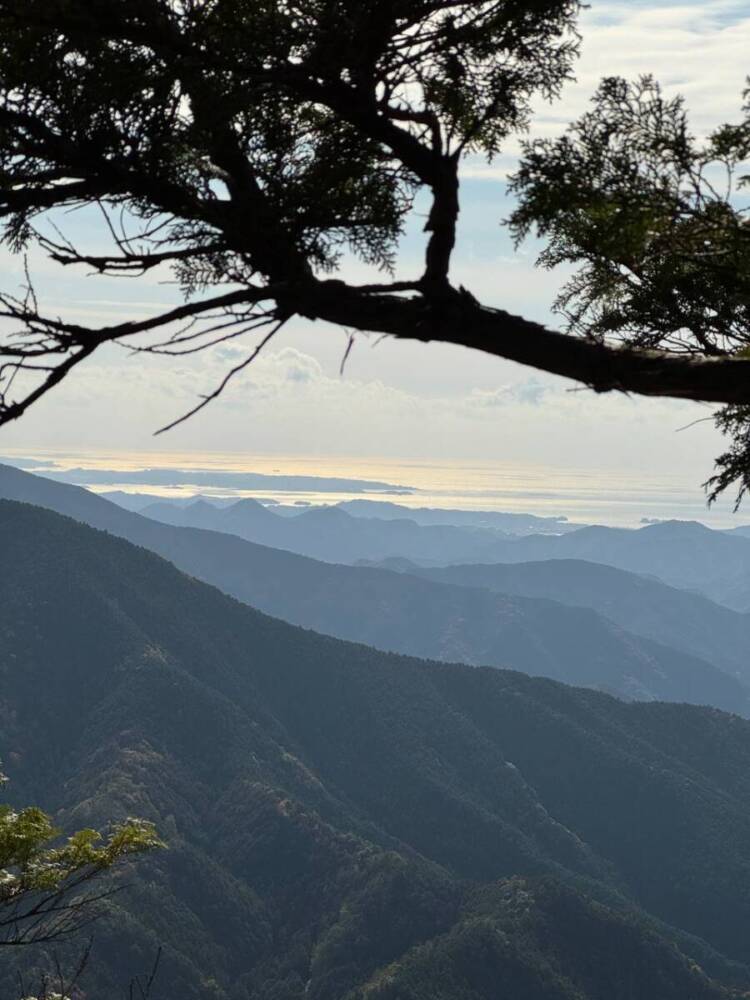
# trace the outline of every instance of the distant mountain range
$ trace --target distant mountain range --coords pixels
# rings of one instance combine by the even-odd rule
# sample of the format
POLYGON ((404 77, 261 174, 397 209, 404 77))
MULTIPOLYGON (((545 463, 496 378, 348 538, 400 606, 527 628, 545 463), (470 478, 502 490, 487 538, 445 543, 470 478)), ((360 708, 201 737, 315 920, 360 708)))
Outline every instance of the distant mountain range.
MULTIPOLYGON (((636 704, 508 671, 423 662, 320 636, 267 617, 182 574, 149 551, 37 507, 0 501, 0 745, 16 803, 44 802, 67 828, 137 813, 155 821, 170 847, 135 866, 128 889, 107 901, 83 987, 91 997, 110 996, 163 945, 160 993, 184 1000, 543 1000, 725 1000, 750 988, 750 868, 750 722, 712 710, 665 704, 636 704)), ((13 959, 0 970, 0 996, 14 996, 13 959)), ((66 491, 64 503, 81 505, 80 491, 66 491)), ((91 496, 99 513, 111 506, 91 496)))
POLYGON ((712 530, 696 522, 667 521, 634 530, 592 526, 556 535, 507 536, 487 528, 443 525, 418 525, 414 520, 350 517, 342 506, 311 508, 292 518, 282 518, 256 500, 248 499, 220 508, 202 500, 182 507, 167 503, 148 505, 140 513, 165 523, 228 532, 250 540, 332 562, 351 562, 401 557, 426 564, 441 565, 464 562, 511 563, 553 559, 576 559, 602 563, 640 574, 652 575, 672 586, 695 591, 738 611, 750 611, 750 540, 740 532, 728 533, 712 530))
POLYGON ((503 535, 490 528, 460 527, 447 524, 421 525, 407 518, 385 520, 350 516, 341 506, 318 506, 305 509, 293 517, 281 517, 255 499, 248 498, 220 508, 203 499, 182 507, 164 501, 141 508, 140 514, 167 524, 226 532, 252 541, 330 562, 351 563, 361 559, 380 559, 398 555, 427 563, 441 563, 481 558, 503 535))
MULTIPOLYGON (((488 529, 511 535, 538 533, 560 533, 575 530, 582 525, 572 524, 562 517, 547 517, 509 512, 411 507, 383 500, 355 499, 337 502, 334 506, 356 517, 386 520, 410 520, 420 525, 447 525, 488 529)), ((130 510, 140 512, 152 504, 166 504, 183 508, 200 501, 222 508, 237 503, 237 497, 216 496, 166 497, 144 493, 119 491, 104 491, 100 495, 130 510)), ((308 502, 298 501, 288 504, 266 502, 263 506, 269 506, 274 513, 286 516, 295 516, 314 506, 308 502)))
POLYGON ((347 501, 340 501, 336 506, 355 516, 383 519, 411 519, 421 525, 447 524, 451 525, 490 528, 513 535, 522 535, 534 533, 563 533, 575 530, 581 526, 569 523, 565 517, 545 517, 518 513, 481 510, 465 510, 413 507, 382 500, 356 499, 347 501))
MULTIPOLYGON (((305 627, 386 650, 443 660, 510 667, 572 683, 595 687, 628 698, 673 700, 712 705, 750 715, 750 672, 741 655, 747 647, 747 619, 702 599, 664 589, 678 605, 688 597, 689 628, 713 628, 718 616, 727 624, 727 653, 720 665, 711 655, 672 648, 663 636, 635 635, 596 611, 546 599, 548 595, 514 596, 498 594, 484 584, 467 590, 462 579, 446 583, 375 569, 327 564, 252 543, 224 533, 169 526, 124 510, 87 491, 4 466, 0 468, 0 496, 48 507, 152 549, 186 572, 263 611, 305 627)), ((720 635, 706 645, 709 654, 722 646, 720 635)), ((622 574, 636 593, 641 579, 622 574)), ((596 581, 590 588, 600 598, 607 590, 596 581)), ((651 600, 647 589, 643 596, 644 615, 651 600)))
POLYGON ((184 507, 201 500, 212 504, 218 507, 225 507, 237 501, 236 496, 219 497, 211 495, 172 495, 167 498, 159 495, 139 492, 128 492, 120 490, 109 490, 105 491, 97 491, 97 495, 118 505, 128 510, 139 512, 151 504, 166 502, 179 507, 184 507))

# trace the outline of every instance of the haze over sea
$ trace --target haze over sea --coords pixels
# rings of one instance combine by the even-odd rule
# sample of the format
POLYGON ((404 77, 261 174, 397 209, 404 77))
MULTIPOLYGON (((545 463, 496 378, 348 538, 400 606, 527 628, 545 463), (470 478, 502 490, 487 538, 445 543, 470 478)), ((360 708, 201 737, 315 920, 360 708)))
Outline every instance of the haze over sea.
POLYGON ((750 515, 733 513, 729 501, 708 509, 700 485, 676 474, 644 474, 643 470, 579 468, 476 462, 407 461, 315 456, 171 453, 162 452, 134 453, 48 451, 31 454, 6 450, 3 461, 106 493, 115 490, 168 497, 213 496, 252 496, 265 502, 297 505, 328 504, 355 498, 389 501, 405 506, 504 511, 566 518, 573 522, 636 527, 646 519, 698 520, 717 528, 729 528, 749 521, 750 515), (264 483, 245 489, 238 476, 244 472, 277 477, 310 477, 344 480, 338 483, 264 483))

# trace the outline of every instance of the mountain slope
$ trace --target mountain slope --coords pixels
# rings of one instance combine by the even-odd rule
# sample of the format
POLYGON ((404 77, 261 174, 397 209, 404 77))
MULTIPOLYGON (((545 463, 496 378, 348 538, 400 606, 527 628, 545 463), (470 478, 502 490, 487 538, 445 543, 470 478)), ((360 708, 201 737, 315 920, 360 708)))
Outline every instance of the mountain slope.
POLYGON ((135 870, 132 891, 116 897, 98 934, 98 954, 89 976, 100 996, 162 941, 168 994, 191 1000, 286 1000, 418 996, 496 998, 498 982, 513 996, 537 1000, 664 1000, 729 996, 694 965, 696 959, 715 976, 749 977, 691 935, 698 935, 732 960, 749 960, 750 879, 745 860, 750 831, 750 723, 716 712, 679 706, 633 704, 504 671, 424 663, 329 639, 274 621, 183 575, 153 554, 40 509, 0 502, 0 541, 5 561, 0 583, 0 745, 9 763, 15 799, 45 801, 71 826, 136 812, 155 819, 171 848, 135 870))
POLYGON ((17 470, 0 467, 0 495, 47 506, 154 550, 185 571, 266 612, 296 624, 391 651, 439 659, 517 668, 567 682, 597 687, 628 698, 654 698, 713 705, 750 715, 747 689, 706 661, 630 635, 592 612, 543 601, 509 597, 421 580, 373 569, 330 565, 254 544, 226 534, 164 525, 124 510, 80 488, 55 483, 17 470))
POLYGON ((499 541, 482 557, 481 562, 523 562, 554 559, 577 559, 606 564, 628 571, 655 576, 668 585, 698 592, 737 611, 750 611, 750 540, 739 535, 712 530, 696 522, 671 521, 646 526, 637 530, 602 527, 588 527, 560 536, 527 536, 507 542, 499 541))
POLYGON ((562 559, 514 564, 466 564, 440 568, 419 567, 415 564, 401 565, 403 571, 437 582, 490 589, 499 593, 552 600, 569 605, 592 608, 625 629, 710 661, 730 673, 750 683, 750 614, 740 614, 694 593, 667 586, 656 579, 631 573, 598 563, 562 559))
POLYGON ((699 976, 686 976, 680 956, 655 935, 645 934, 637 921, 610 911, 547 880, 536 884, 524 879, 514 879, 479 893, 463 910, 460 921, 448 932, 412 951, 406 958, 380 974, 357 996, 378 1000, 448 1000, 459 995, 464 1000, 487 996, 511 996, 516 1000, 531 1000, 553 996, 562 1000, 579 1000, 583 992, 609 1000, 633 1000, 652 996, 699 999, 711 996, 716 986, 699 976))

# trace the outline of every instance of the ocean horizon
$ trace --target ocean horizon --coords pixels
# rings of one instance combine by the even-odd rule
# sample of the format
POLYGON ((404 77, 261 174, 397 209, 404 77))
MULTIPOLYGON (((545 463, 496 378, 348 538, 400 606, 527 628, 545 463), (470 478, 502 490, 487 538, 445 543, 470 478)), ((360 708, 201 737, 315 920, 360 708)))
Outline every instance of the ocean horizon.
POLYGON ((40 474, 82 485, 100 494, 120 490, 176 498, 197 495, 221 497, 254 497, 265 503, 303 506, 329 504, 356 498, 394 502, 407 507, 500 511, 566 519, 574 523, 635 527, 652 520, 696 520, 716 528, 729 528, 750 522, 750 511, 733 512, 730 497, 709 509, 701 484, 676 474, 646 475, 640 470, 582 469, 535 465, 349 457, 216 454, 194 455, 160 452, 139 453, 54 451, 14 453, 7 449, 3 460, 40 474), (258 478, 250 488, 242 484, 254 475, 258 478))

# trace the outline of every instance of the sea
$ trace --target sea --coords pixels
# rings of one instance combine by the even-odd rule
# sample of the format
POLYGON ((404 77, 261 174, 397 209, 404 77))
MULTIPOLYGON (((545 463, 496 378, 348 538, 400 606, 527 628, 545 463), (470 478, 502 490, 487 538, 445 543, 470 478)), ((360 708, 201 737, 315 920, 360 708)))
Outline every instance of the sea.
POLYGON ((103 494, 114 490, 178 498, 196 495, 223 497, 254 497, 266 503, 302 506, 329 504, 360 498, 395 502, 408 508, 423 507, 502 511, 563 518, 575 523, 633 527, 659 520, 696 520, 718 529, 750 524, 750 504, 734 513, 731 496, 709 509, 701 483, 682 475, 645 473, 639 469, 621 470, 452 461, 400 460, 338 456, 300 456, 176 453, 172 452, 124 453, 53 451, 32 454, 5 452, 3 460, 35 472, 78 483, 103 494), (244 473, 287 478, 280 489, 277 478, 248 489, 226 483, 244 473), (288 481, 296 477, 345 480, 336 484, 288 481), (169 470, 179 482, 170 482, 169 470))

